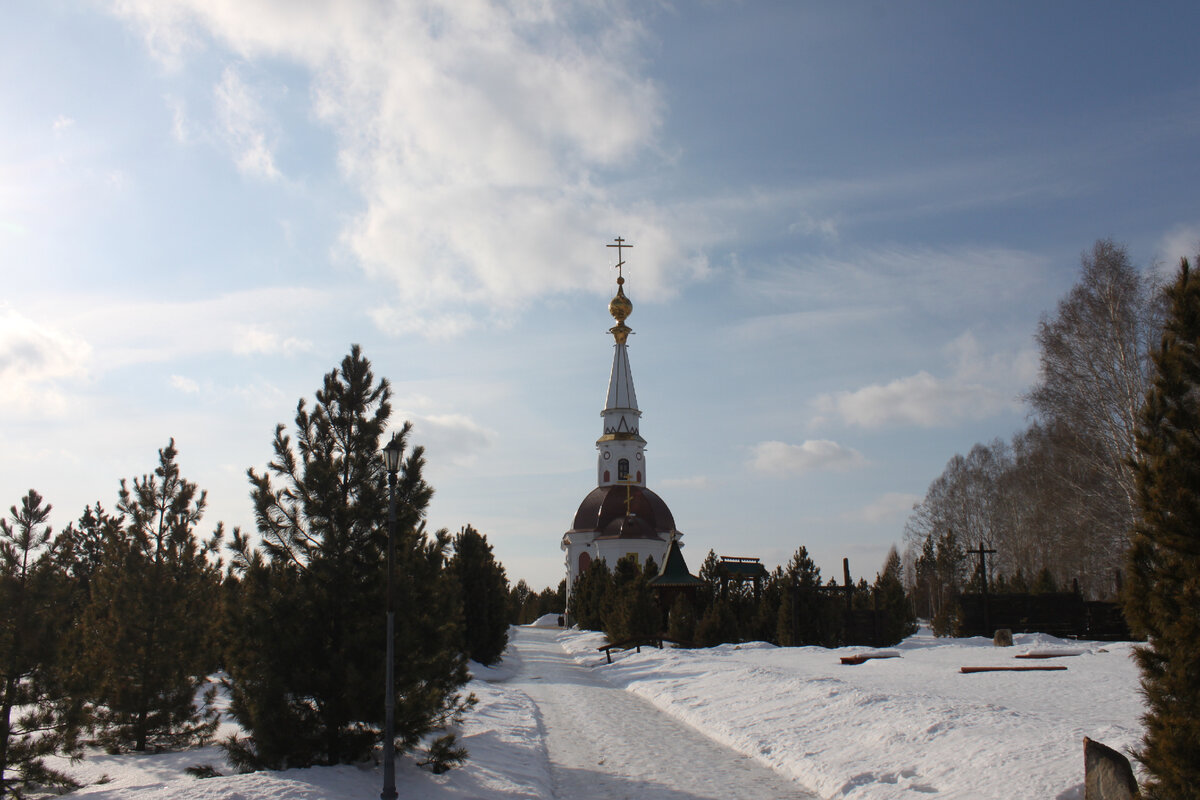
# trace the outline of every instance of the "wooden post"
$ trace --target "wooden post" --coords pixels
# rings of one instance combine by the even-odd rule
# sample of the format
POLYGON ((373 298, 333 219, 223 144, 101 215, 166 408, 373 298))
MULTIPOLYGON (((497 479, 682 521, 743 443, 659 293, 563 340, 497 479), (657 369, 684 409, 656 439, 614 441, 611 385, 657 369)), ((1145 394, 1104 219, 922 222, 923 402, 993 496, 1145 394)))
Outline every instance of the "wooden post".
POLYGON ((848 558, 843 558, 843 574, 844 582, 842 586, 838 586, 835 579, 831 579, 831 585, 820 585, 815 588, 819 591, 841 592, 844 596, 844 608, 842 624, 843 626, 843 634, 851 619, 853 589, 848 562, 848 558))
POLYGON ((792 579, 791 591, 792 617, 792 646, 797 646, 799 643, 798 626, 798 606, 799 584, 798 575, 793 574, 792 579))
POLYGON ((991 628, 988 586, 989 582, 987 573, 986 558, 987 554, 995 554, 997 550, 986 548, 982 538, 977 550, 967 550, 966 552, 979 555, 979 572, 981 583, 984 635, 990 635, 994 633, 991 628))
POLYGON ((872 610, 872 646, 877 647, 881 647, 879 616, 880 616, 878 587, 873 587, 872 594, 873 605, 872 610))
POLYGON ((852 592, 851 575, 848 563, 848 557, 843 557, 843 568, 846 612, 852 611, 852 592))

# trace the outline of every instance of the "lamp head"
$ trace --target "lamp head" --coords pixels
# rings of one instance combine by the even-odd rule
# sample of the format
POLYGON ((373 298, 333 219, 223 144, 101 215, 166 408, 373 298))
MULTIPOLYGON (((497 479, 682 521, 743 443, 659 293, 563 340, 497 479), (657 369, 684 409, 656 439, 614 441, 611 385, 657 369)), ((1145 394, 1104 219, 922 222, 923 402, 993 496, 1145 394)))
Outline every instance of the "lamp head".
POLYGON ((401 442, 393 432, 392 437, 388 444, 383 448, 385 466, 388 473, 394 476, 399 472, 403 447, 401 442))

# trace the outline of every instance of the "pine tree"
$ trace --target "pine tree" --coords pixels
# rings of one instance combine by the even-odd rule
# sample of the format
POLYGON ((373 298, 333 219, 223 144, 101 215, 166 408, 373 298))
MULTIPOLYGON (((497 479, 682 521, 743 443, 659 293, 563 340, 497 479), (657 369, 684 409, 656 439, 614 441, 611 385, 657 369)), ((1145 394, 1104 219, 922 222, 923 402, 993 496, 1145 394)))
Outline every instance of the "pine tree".
POLYGON ((520 579, 509 591, 509 620, 511 624, 520 625, 527 624, 535 619, 527 619, 525 614, 526 604, 534 594, 524 579, 520 579))
POLYGON ((675 599, 669 612, 667 636, 676 642, 691 643, 695 639, 696 618, 693 605, 686 594, 681 593, 675 599))
POLYGON ((1029 586, 1022 569, 1018 568, 1009 584, 1009 591, 1013 593, 1029 593, 1029 586))
POLYGON ((1138 757, 1151 775, 1144 792, 1151 798, 1194 798, 1200 782, 1200 759, 1196 758, 1200 735, 1200 587, 1200 280, 1192 273, 1185 258, 1175 283, 1167 290, 1169 309, 1160 347, 1153 355, 1153 377, 1140 418, 1137 436, 1136 480, 1141 513, 1130 549, 1126 608, 1131 624, 1147 636, 1147 644, 1136 651, 1148 710, 1143 719, 1146 731, 1138 757))
POLYGON ((598 559, 576 578, 570 599, 570 615, 573 621, 580 629, 600 631, 604 629, 603 612, 608 606, 613 590, 613 578, 606 561, 598 559))
POLYGON ((485 665, 498 662, 508 642, 508 584, 504 569, 495 559, 490 545, 485 536, 468 524, 453 539, 454 553, 448 565, 457 579, 462 600, 465 651, 471 659, 485 665))
POLYGON ((937 540, 934 568, 936 584, 935 591, 935 604, 931 627, 936 636, 952 636, 956 631, 959 618, 958 596, 960 592, 962 574, 966 557, 954 531, 950 529, 937 540))
POLYGON ((77 522, 71 523, 55 538, 53 557, 61 570, 69 577, 73 592, 73 602, 81 607, 90 595, 91 582, 93 577, 103 563, 105 544, 111 537, 118 534, 121 523, 119 518, 110 515, 97 503, 93 506, 87 506, 77 522))
POLYGON ((915 578, 913 591, 915 610, 918 617, 930 619, 934 616, 938 607, 939 585, 937 570, 935 535, 931 531, 921 543, 921 551, 914 563, 915 578))
POLYGON ((878 629, 880 639, 879 646, 887 646, 895 644, 916 632, 917 626, 911 602, 905 593, 902 577, 903 569, 900 557, 894 545, 889 551, 882 570, 877 576, 873 587, 880 617, 878 629))
POLYGON ((636 558, 632 555, 627 555, 619 558, 612 572, 614 588, 619 591, 638 580, 643 574, 636 558))
MULTIPOLYGON (((376 380, 358 345, 325 377, 311 411, 303 398, 297 405, 294 441, 279 424, 274 436, 274 457, 263 473, 248 470, 262 550, 251 549, 248 538, 235 531, 233 568, 238 578, 238 602, 233 605, 229 662, 232 713, 250 736, 225 742, 229 755, 243 770, 354 762, 366 757, 379 739, 384 715, 384 608, 389 490, 380 445, 391 410, 387 379, 376 380)), ((450 536, 443 530, 429 535, 422 520, 433 491, 423 479, 424 448, 406 448, 411 426, 407 422, 395 437, 406 452, 397 481, 395 672, 397 753, 413 748, 423 736, 453 720, 467 704, 457 690, 469 679, 461 649, 461 604, 454 577, 446 567, 450 536)))
POLYGON ((547 586, 538 594, 529 593, 522 616, 525 622, 532 622, 547 614, 563 615, 565 608, 565 579, 562 579, 557 589, 547 586))
POLYGON ((737 622, 733 609, 729 601, 719 598, 713 602, 703 614, 696 626, 695 639, 700 646, 707 647, 738 641, 737 622))
POLYGON ((828 643, 832 635, 833 622, 828 601, 819 590, 822 584, 820 570, 807 552, 807 548, 801 545, 793 555, 783 573, 783 591, 780 601, 776 634, 777 641, 784 646, 824 645, 828 643))
MULTIPOLYGON (((103 551, 89 578, 89 594, 79 627, 81 639, 76 680, 94 704, 100 743, 112 751, 172 749, 206 741, 216 728, 216 714, 210 707, 196 707, 195 697, 207 674, 219 666, 214 637, 219 572, 207 559, 220 542, 201 543, 195 532, 205 506, 205 494, 181 476, 173 440, 159 452, 159 464, 153 474, 134 479, 132 488, 122 479, 118 505, 119 521, 105 523, 103 551)), ((80 573, 92 567, 81 563, 80 573)))
POLYGON ((1030 590, 1032 594, 1040 594, 1055 593, 1059 591, 1058 585, 1053 573, 1049 567, 1043 567, 1036 575, 1032 586, 1030 590))
POLYGON ((59 670, 59 634, 70 624, 61 601, 63 581, 50 556, 51 528, 45 524, 51 510, 36 491, 30 489, 18 508, 10 508, 10 519, 0 519, 0 798, 22 798, 29 790, 68 789, 78 786, 70 777, 46 766, 44 758, 57 753, 75 753, 83 717, 81 705, 69 696, 59 670))
POLYGON ((778 632, 782 606, 789 601, 788 582, 782 567, 777 567, 764 582, 749 619, 749 624, 743 634, 744 639, 779 644, 778 632))
POLYGON ((723 597, 723 588, 724 578, 719 558, 711 548, 702 563, 697 576, 704 582, 697 594, 697 611, 701 616, 719 599, 723 597))
POLYGON ((655 599, 647 581, 647 576, 651 569, 657 573, 653 560, 648 558, 645 572, 633 556, 626 556, 619 559, 613 574, 613 589, 606 608, 602 614, 604 629, 609 641, 613 643, 656 636, 660 632, 661 618, 655 599))

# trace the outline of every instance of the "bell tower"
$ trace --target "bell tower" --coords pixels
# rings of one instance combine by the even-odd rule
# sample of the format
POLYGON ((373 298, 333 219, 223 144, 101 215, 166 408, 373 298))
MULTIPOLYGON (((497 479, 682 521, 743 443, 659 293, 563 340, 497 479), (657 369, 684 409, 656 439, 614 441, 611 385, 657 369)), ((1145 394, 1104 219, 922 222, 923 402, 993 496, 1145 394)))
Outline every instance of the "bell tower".
POLYGON ((618 237, 615 244, 606 245, 618 249, 617 291, 607 307, 616 324, 608 331, 614 338, 614 352, 605 405, 602 411, 602 434, 597 440, 597 484, 580 503, 571 528, 562 537, 561 548, 564 552, 569 597, 578 577, 596 561, 604 561, 612 568, 621 557, 634 557, 640 565, 651 558, 662 568, 669 544, 682 536, 666 503, 647 487, 645 443, 639 432, 640 415, 627 350, 628 337, 633 333, 625 322, 632 313, 632 304, 624 292, 622 249, 632 247, 618 237))
POLYGON ((632 247, 618 237, 616 243, 607 246, 618 248, 618 264, 617 293, 609 303, 609 311, 617 324, 608 330, 614 337, 614 355, 605 406, 601 414, 603 421, 602 436, 597 440, 598 460, 597 485, 603 487, 616 484, 646 486, 645 441, 639 434, 640 411, 637 402, 627 349, 628 336, 633 332, 624 322, 632 313, 632 304, 624 292, 622 249, 632 247))

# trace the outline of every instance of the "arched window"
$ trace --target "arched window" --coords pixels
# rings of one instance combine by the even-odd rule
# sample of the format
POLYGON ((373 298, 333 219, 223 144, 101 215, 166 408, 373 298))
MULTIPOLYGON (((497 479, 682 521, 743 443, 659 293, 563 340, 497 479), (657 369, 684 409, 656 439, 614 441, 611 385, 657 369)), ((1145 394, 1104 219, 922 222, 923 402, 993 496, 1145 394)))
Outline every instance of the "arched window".
POLYGON ((641 483, 642 479, 642 475, 639 469, 636 474, 636 482, 641 483))
POLYGON ((605 470, 603 474, 603 483, 607 483, 611 481, 610 474, 610 470, 605 470))
POLYGON ((585 551, 580 554, 578 560, 579 573, 581 574, 587 571, 591 563, 591 556, 585 551))
POLYGON ((618 481, 625 481, 629 479, 629 459, 623 458, 618 460, 618 481))

